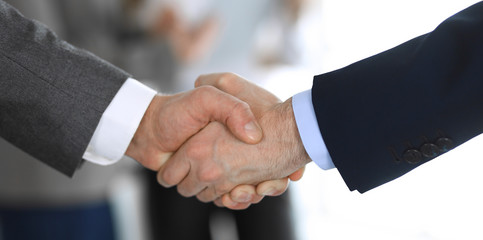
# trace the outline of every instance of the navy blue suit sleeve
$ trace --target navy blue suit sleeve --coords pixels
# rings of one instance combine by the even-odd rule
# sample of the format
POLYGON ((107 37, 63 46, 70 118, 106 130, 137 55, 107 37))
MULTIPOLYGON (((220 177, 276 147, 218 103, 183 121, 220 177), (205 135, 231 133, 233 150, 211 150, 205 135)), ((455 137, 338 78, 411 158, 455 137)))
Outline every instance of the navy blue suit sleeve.
POLYGON ((455 147, 482 133, 483 127, 483 2, 479 2, 444 21, 434 31, 411 40, 399 46, 341 69, 315 77, 312 92, 312 98, 320 130, 334 163, 350 190, 364 192, 397 178, 447 151, 451 146, 455 147))

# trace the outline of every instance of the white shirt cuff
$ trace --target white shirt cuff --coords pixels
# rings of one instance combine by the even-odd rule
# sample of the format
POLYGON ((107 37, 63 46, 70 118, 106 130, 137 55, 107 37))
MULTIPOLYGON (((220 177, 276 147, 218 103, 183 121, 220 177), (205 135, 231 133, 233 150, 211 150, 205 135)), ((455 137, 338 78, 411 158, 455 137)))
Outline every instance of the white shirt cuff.
POLYGON ((292 96, 292 104, 294 115, 299 133, 306 151, 311 159, 322 169, 327 170, 335 168, 319 129, 315 112, 313 107, 311 89, 292 96))
POLYGON ((133 79, 129 78, 122 86, 109 105, 103 114, 91 140, 83 157, 86 160, 101 165, 109 165, 118 161, 123 157, 143 117, 145 112, 156 94, 156 92, 148 87, 133 79))

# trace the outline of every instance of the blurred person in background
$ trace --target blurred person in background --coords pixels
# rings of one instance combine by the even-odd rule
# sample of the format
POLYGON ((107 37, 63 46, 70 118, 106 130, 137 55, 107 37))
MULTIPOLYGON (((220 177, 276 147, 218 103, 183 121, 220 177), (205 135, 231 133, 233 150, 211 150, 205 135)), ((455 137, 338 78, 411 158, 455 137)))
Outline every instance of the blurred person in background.
MULTIPOLYGON (((283 56, 270 56, 270 62, 262 58, 257 51, 262 46, 255 44, 259 37, 260 26, 267 21, 275 22, 277 28, 289 32, 286 28, 293 26, 303 1, 275 1, 271 0, 255 1, 223 1, 219 0, 189 1, 147 0, 143 1, 131 1, 132 22, 136 22, 148 31, 152 38, 168 42, 172 55, 163 55, 163 62, 169 61, 174 63, 174 75, 167 78, 174 79, 174 91, 190 89, 199 73, 213 71, 225 71, 229 69, 237 69, 253 76, 259 69, 271 64, 284 62, 283 56)), ((149 180, 154 179, 156 174, 146 171, 148 189, 147 200, 149 208, 147 212, 151 226, 153 239, 238 239, 296 239, 292 220, 290 197, 288 193, 278 197, 268 199, 243 211, 233 211, 218 208, 211 204, 204 204, 193 198, 185 198, 179 195, 175 188, 168 189, 162 188, 155 182, 149 180)), ((281 43, 280 48, 286 47, 287 43, 281 43)), ((153 81, 147 81, 148 84, 158 84, 153 81)))
MULTIPOLYGON (((116 238, 114 212, 110 201, 112 188, 116 179, 132 174, 136 164, 132 161, 121 161, 117 164, 101 168, 89 162, 85 162, 74 178, 70 179, 18 149, 3 139, 0 139, 0 150, 1 154, 0 169, 0 215, 3 240, 24 239, 99 239, 107 240, 116 238)), ((108 61, 115 62, 118 58, 117 33, 121 27, 119 5, 118 1, 109 1, 19 0, 6 1, 21 11, 27 17, 39 20, 53 29, 59 36, 75 45, 92 51, 108 61)))
MULTIPOLYGON (((90 0, 86 1, 62 0, 17 0, 8 2, 28 16, 47 24, 64 39, 73 44, 91 51, 135 75, 150 86, 166 91, 170 89, 178 90, 184 86, 174 81, 183 70, 206 60, 210 50, 216 42, 217 33, 223 21, 219 20, 209 11, 209 7, 220 6, 223 11, 240 12, 236 17, 244 16, 233 3, 202 1, 147 1, 90 0), (189 19, 189 11, 197 12, 205 6, 205 16, 189 19), (198 3, 195 8, 189 8, 194 2, 198 3), (152 15, 146 12, 156 10, 152 15)), ((0 145, 6 161, 0 161, 0 208, 2 231, 5 240, 12 239, 107 239, 122 238, 120 229, 116 229, 116 220, 110 200, 113 184, 122 176, 136 176, 136 166, 127 160, 107 168, 98 168, 86 162, 73 180, 68 180, 62 175, 36 161, 2 139, 0 145)), ((250 223, 255 219, 262 220, 261 215, 267 218, 263 222, 270 223, 271 229, 267 225, 261 230, 255 230, 254 225, 246 229, 240 228, 238 234, 253 234, 261 236, 260 231, 273 236, 275 230, 281 233, 280 239, 293 239, 289 213, 290 209, 287 194, 280 198, 276 198, 251 213, 238 213, 237 222, 241 225, 250 223)), ((230 30, 240 33, 237 38, 246 44, 252 41, 243 41, 251 38, 253 33, 249 34, 263 14, 262 10, 275 3, 268 1, 246 3, 248 12, 262 6, 250 21, 234 21, 236 27, 230 30)), ((227 43, 225 39, 223 47, 232 51, 219 53, 209 60, 215 63, 224 63, 223 67, 238 66, 240 53, 246 52, 241 45, 227 43), (225 61, 229 55, 231 61, 225 61)), ((160 219, 168 220, 178 216, 179 212, 167 215, 165 211, 153 214, 159 219, 153 218, 152 226, 155 231, 159 230, 160 219)), ((206 209, 213 209, 211 205, 201 204, 200 212, 202 222, 208 222, 208 216, 204 214, 206 209)), ((153 184, 149 191, 162 189, 159 185, 153 184)), ((180 206, 184 209, 198 205, 190 203, 180 206)), ((179 229, 174 220, 170 223, 173 230, 179 229)), ((171 193, 163 194, 159 197, 168 199, 171 193)), ((231 34, 225 32, 224 38, 233 38, 231 34)), ((159 206, 160 202, 153 201, 153 207, 159 206)), ((180 203, 175 200, 172 207, 180 203)))
MULTIPOLYGON (((121 161, 117 164, 102 168, 86 161, 73 179, 67 179, 64 175, 34 159, 4 140, 0 138, 0 151, 2 155, 0 163, 0 228, 3 239, 107 239, 124 238, 124 235, 140 237, 144 235, 139 216, 131 220, 130 229, 121 229, 125 224, 119 224, 120 219, 119 207, 115 206, 119 196, 129 191, 129 185, 117 192, 119 182, 125 183, 125 179, 137 179, 137 164, 132 161, 121 161)), ((77 46, 91 51, 110 62, 122 67, 142 79, 160 79, 155 87, 167 90, 171 89, 169 81, 174 70, 174 63, 168 55, 177 54, 182 58, 190 58, 182 54, 196 52, 181 45, 176 46, 176 53, 171 53, 172 43, 188 41, 192 38, 180 26, 173 39, 157 38, 147 27, 137 28, 130 21, 129 2, 116 0, 69 1, 59 0, 17 0, 7 1, 28 17, 36 19, 50 26, 60 37, 77 46)), ((135 214, 139 207, 128 206, 134 208, 124 210, 135 214)), ((190 43, 185 46, 197 45, 190 43)))

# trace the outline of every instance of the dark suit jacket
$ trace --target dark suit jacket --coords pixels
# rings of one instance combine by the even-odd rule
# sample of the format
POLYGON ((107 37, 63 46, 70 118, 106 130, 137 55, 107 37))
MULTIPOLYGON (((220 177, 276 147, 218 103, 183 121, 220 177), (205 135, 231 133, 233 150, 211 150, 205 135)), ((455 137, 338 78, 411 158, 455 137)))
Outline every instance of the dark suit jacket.
POLYGON ((93 55, 88 52, 79 49, 61 40, 45 26, 37 22, 25 18, 16 10, 4 2, 0 0, 0 136, 40 160, 68 175, 72 175, 82 160, 82 156, 102 115, 114 96, 127 78, 128 74, 93 55))
POLYGON ((387 51, 338 70, 315 77, 312 93, 313 103, 321 133, 335 165, 350 189, 364 192, 392 180, 429 161, 453 147, 457 146, 482 133, 483 127, 483 2, 479 2, 446 20, 433 31, 387 51))

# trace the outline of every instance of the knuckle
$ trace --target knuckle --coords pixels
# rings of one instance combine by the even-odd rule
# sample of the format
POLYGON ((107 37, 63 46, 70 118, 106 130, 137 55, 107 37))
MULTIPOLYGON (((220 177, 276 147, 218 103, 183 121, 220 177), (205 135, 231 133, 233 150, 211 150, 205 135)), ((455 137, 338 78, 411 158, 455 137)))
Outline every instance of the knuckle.
POLYGON ((218 193, 221 195, 229 192, 230 190, 230 188, 226 185, 221 185, 223 186, 219 186, 217 190, 217 194, 218 193))
POLYGON ((219 78, 217 83, 220 88, 222 88, 222 89, 230 86, 238 76, 236 74, 228 72, 227 72, 220 74, 220 78, 219 78))
POLYGON ((223 183, 216 186, 216 192, 218 195, 222 195, 229 192, 233 189, 233 186, 229 183, 223 183))
POLYGON ((250 110, 250 105, 249 107, 248 103, 241 101, 237 101, 234 105, 232 109, 234 110, 231 110, 235 113, 239 113, 244 114, 248 113, 250 110))
POLYGON ((243 111, 250 109, 250 108, 249 104, 245 102, 240 100, 241 101, 237 101, 237 103, 235 105, 235 109, 236 109, 245 110, 243 111))
POLYGON ((216 91, 217 91, 215 87, 206 85, 204 86, 202 86, 197 89, 200 95, 203 96, 207 95, 211 95, 216 91))
POLYGON ((206 154, 208 147, 202 142, 193 142, 186 148, 185 153, 187 158, 190 159, 194 160, 197 159, 204 159, 206 158, 206 154))
POLYGON ((244 78, 236 74, 232 73, 224 73, 218 80, 217 86, 224 91, 230 92, 230 93, 235 95, 240 94, 243 89, 244 81, 245 83, 244 78))
POLYGON ((217 167, 212 165, 208 167, 201 170, 199 174, 199 178, 201 182, 211 183, 214 182, 218 181, 222 176, 221 170, 217 167))
POLYGON ((211 86, 203 85, 205 86, 201 86, 195 89, 190 92, 190 96, 192 99, 193 100, 197 102, 202 101, 207 98, 213 96, 216 92, 217 91, 215 87, 211 86))

